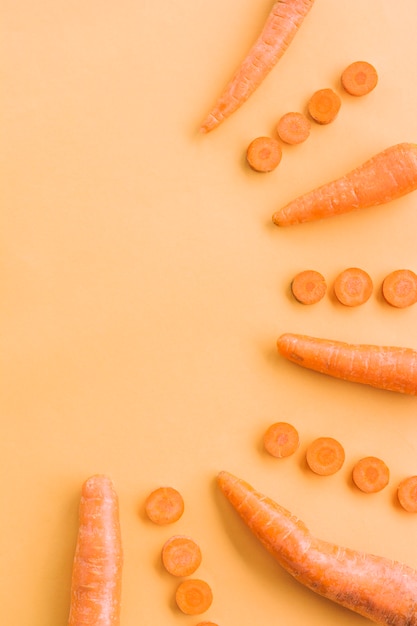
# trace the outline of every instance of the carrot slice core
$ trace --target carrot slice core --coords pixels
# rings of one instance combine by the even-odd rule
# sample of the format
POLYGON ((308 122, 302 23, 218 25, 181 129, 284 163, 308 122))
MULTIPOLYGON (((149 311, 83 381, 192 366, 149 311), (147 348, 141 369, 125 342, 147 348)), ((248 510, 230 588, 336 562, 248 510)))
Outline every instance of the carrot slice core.
POLYGON ((335 473, 342 468, 345 458, 345 452, 343 446, 335 439, 331 437, 319 437, 310 443, 306 451, 306 460, 308 465, 312 471, 319 475, 330 475, 335 473))
POLYGON ((377 457, 371 456, 360 459, 354 466, 352 473, 352 478, 356 486, 362 491, 366 493, 375 493, 381 491, 389 483, 389 469, 383 460, 377 457))
POLYGON ((299 448, 299 434, 297 430, 293 425, 286 422, 276 422, 269 427, 264 434, 263 442, 265 450, 271 455, 277 458, 283 458, 291 455, 299 448))

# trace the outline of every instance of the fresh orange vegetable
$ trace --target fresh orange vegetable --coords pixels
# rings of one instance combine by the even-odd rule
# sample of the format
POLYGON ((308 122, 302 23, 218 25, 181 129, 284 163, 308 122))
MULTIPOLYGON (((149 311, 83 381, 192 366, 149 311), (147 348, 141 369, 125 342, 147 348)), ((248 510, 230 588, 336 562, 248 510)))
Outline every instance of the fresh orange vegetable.
POLYGON ((278 352, 287 359, 301 366, 333 377, 374 387, 406 394, 417 395, 417 352, 409 348, 360 344, 350 344, 343 342, 297 334, 285 333, 277 341, 278 352))
POLYGON ((202 559, 202 555, 200 547, 192 538, 182 535, 176 535, 168 539, 164 544, 162 548, 162 561, 165 568, 169 573, 175 576, 189 576, 197 570, 201 563, 202 559))
POLYGON ((299 112, 294 112, 290 111, 283 115, 279 120, 277 126, 277 133, 280 139, 285 143, 292 145, 296 145, 302 143, 307 140, 310 134, 311 126, 310 120, 303 114, 299 112))
POLYGON ((297 33, 304 19, 314 4, 314 0, 279 0, 274 3, 261 32, 258 37, 203 123, 200 130, 206 133, 212 130, 242 106, 263 81, 285 52, 297 33))
POLYGON ((417 302, 417 276, 413 271, 406 269, 400 269, 392 272, 385 277, 382 284, 382 292, 386 302, 395 307, 400 308, 405 308, 414 304, 417 302))
POLYGON ((417 189, 417 144, 407 143, 402 143, 389 147, 344 176, 331 182, 325 184, 297 198, 273 214, 273 222, 279 226, 287 226, 338 215, 354 210, 385 204, 417 189))
POLYGON ((286 422, 277 422, 270 425, 264 433, 263 442, 265 450, 271 455, 277 458, 282 458, 292 455, 298 449, 300 441, 298 431, 293 425, 286 422))
POLYGON ((318 475, 325 476, 333 474, 340 470, 344 463, 345 459, 345 452, 341 443, 337 440, 331 437, 319 437, 312 441, 308 446, 306 452, 306 460, 310 469, 318 475))
POLYGON ((147 515, 152 522, 159 525, 169 524, 177 521, 182 515, 184 511, 184 503, 182 495, 177 490, 169 486, 167 487, 160 487, 151 492, 145 500, 145 510, 147 515))
POLYGON ((313 93, 308 102, 307 108, 309 114, 315 122, 323 125, 327 125, 335 120, 341 107, 341 100, 337 93, 329 88, 324 88, 313 93))
POLYGON ((364 96, 371 92, 376 86, 378 82, 378 73, 374 66, 368 62, 364 61, 356 61, 347 66, 342 73, 341 78, 342 85, 346 92, 354 96, 364 96))
POLYGON ((352 475, 353 483, 362 491, 366 493, 375 493, 381 491, 389 482, 390 473, 388 467, 382 459, 374 456, 367 456, 356 462, 353 468, 352 475))
POLYGON ((219 626, 215 623, 210 621, 206 621, 202 622, 200 622, 195 626, 219 626))
POLYGON ((94 475, 86 480, 82 486, 79 510, 79 526, 72 573, 71 598, 68 626, 120 626, 122 564, 123 560, 118 498, 110 478, 103 475, 94 475))
POLYGON ((369 274, 361 268, 351 267, 342 271, 336 278, 334 284, 334 291, 337 298, 340 302, 346 306, 353 307, 361 305, 368 301, 372 294, 373 290, 373 282, 369 274))
POLYGON ((397 490, 397 494, 398 500, 403 509, 409 512, 417 512, 417 476, 413 475, 406 478, 401 481, 398 486, 397 490))
POLYGON ((315 304, 321 300, 325 296, 327 289, 327 285, 324 276, 319 272, 315 270, 305 270, 298 273, 293 279, 291 283, 291 290, 293 295, 298 302, 307 305, 315 304))
POLYGON ((278 141, 270 137, 260 136, 251 141, 247 149, 246 156, 248 163, 253 170, 264 173, 273 171, 280 163, 282 156, 282 150, 278 141))
POLYGON ((198 615, 207 611, 211 606, 213 599, 213 595, 211 587, 206 581, 199 579, 192 579, 188 578, 179 584, 176 591, 175 598, 178 608, 184 613, 188 615, 198 615))

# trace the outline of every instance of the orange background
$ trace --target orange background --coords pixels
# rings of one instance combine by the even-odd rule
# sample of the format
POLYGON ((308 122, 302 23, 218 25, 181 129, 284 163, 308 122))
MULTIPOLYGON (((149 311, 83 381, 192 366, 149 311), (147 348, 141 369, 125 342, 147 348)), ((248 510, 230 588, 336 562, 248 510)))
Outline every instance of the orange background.
POLYGON ((302 192, 342 174, 392 143, 417 140, 416 25, 417 6, 414 0, 318 0, 286 55, 248 103, 211 135, 198 135, 200 122, 263 25, 271 3, 246 0, 182 0, 162 4, 145 0, 106 2, 4 0, 1 12, 1 337, 2 491, 1 540, 1 620, 9 625, 53 626, 66 623, 80 486, 91 473, 110 473, 119 492, 125 557, 122 625, 196 624, 199 620, 179 613, 172 601, 177 581, 161 570, 159 552, 163 542, 173 533, 189 534, 200 542, 204 559, 198 574, 212 585, 215 602, 204 617, 224 626, 279 622, 352 625, 367 621, 316 596, 285 575, 240 524, 215 488, 215 475, 223 468, 243 477, 301 517, 316 535, 340 544, 391 557, 417 567, 416 518, 396 505, 395 487, 405 475, 417 473, 416 399, 334 380, 301 369, 278 358, 274 343, 281 332, 299 332, 349 341, 417 346, 416 309, 394 310, 380 296, 381 279, 390 271, 404 266, 416 270, 416 198, 413 194, 388 206, 284 230, 271 225, 272 211, 302 192), (245 164, 245 148, 254 136, 273 133, 278 117, 289 110, 303 110, 312 91, 332 86, 343 98, 338 120, 326 127, 315 126, 307 143, 286 148, 279 168, 267 176, 255 173, 245 164), (143 501, 151 489, 169 483, 182 491, 187 509, 175 527, 154 527, 143 516, 143 501), (338 271, 353 265, 365 268, 374 279, 375 293, 367 304, 353 310, 336 303, 330 288, 338 271), (337 437, 346 449, 346 463, 337 475, 321 479, 305 469, 304 454, 307 443, 321 434, 337 437), (352 487, 350 475, 354 460, 369 454, 381 456, 392 470, 390 486, 369 497, 352 487), (261 438, 268 424, 280 420, 291 421, 300 431, 301 446, 295 456, 279 461, 262 453, 261 438), (339 81, 342 68, 357 58, 368 60, 379 69, 379 85, 369 96, 359 100, 342 93, 339 81), (307 308, 292 301, 288 287, 295 272, 312 267, 328 279, 329 294, 318 304, 307 308))

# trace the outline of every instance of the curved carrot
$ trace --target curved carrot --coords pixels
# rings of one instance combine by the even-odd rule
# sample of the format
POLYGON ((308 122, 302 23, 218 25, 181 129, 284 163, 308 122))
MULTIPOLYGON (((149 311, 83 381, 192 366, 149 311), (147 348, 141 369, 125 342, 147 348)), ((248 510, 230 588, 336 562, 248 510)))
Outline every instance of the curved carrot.
POLYGON ((324 276, 319 272, 315 270, 304 270, 295 275, 291 283, 291 290, 295 299, 302 304, 309 305, 318 303, 325 296, 327 289, 327 285, 324 276))
POLYGON ((286 51, 300 27, 304 19, 314 4, 314 0, 279 0, 274 3, 261 32, 246 56, 226 87, 224 91, 203 123, 200 130, 206 133, 212 130, 243 105, 243 104, 259 86, 286 51))
POLYGON ((399 484, 397 490, 397 494, 398 500, 403 509, 408 512, 417 512, 417 477, 415 474, 414 476, 410 476, 402 480, 399 484))
POLYGON ((71 602, 68 626, 120 626, 120 617, 122 563, 123 559, 118 504, 118 499, 110 478, 102 475, 95 475, 86 480, 82 487, 79 511, 79 528, 72 573, 71 602))
POLYGON ((377 388, 413 395, 417 395, 417 351, 407 348, 392 346, 380 346, 360 344, 349 344, 344 342, 289 333, 284 333, 277 341, 277 347, 280 354, 289 360, 303 367, 343 380, 365 384, 377 388))
POLYGON ((284 569, 310 590, 383 626, 417 626, 417 572, 410 567, 397 561, 339 546, 313 536, 303 522, 277 503, 259 492, 247 483, 223 470, 218 476, 218 486, 244 522, 261 543, 284 569))
POLYGON ((149 519, 155 524, 160 525, 170 524, 179 520, 184 511, 184 502, 181 494, 175 489, 175 488, 167 486, 169 487, 160 487, 151 492, 145 500, 145 511, 149 519))
POLYGON ((361 268, 352 267, 344 270, 336 277, 334 284, 334 291, 338 301, 346 306, 354 307, 361 305, 368 301, 372 294, 373 288, 373 282, 369 274, 361 268))
POLYGON ((264 433, 263 442, 265 450, 272 456, 279 458, 287 457, 295 453, 299 446, 300 441, 298 431, 293 425, 286 422, 277 422, 270 425, 264 433))
POLYGON ((383 460, 374 456, 369 456, 361 459, 355 463, 352 473, 352 478, 355 485, 362 491, 369 494, 379 492, 388 485, 390 474, 389 469, 383 460))
POLYGON ((206 581, 199 579, 192 579, 188 578, 179 584, 176 591, 175 598, 178 608, 184 613, 188 615, 198 615, 207 611, 211 606, 213 599, 213 595, 211 587, 206 581))
POLYGON ((331 88, 324 88, 313 93, 308 102, 307 108, 310 115, 315 122, 323 125, 327 125, 335 120, 339 112, 341 105, 341 99, 331 88))
POLYGON ((371 92, 376 86, 378 82, 378 76, 377 71, 373 65, 365 61, 356 61, 347 66, 342 73, 341 78, 341 83, 346 92, 354 96, 364 96, 371 92))
POLYGON ((272 221, 279 226, 287 226, 312 221, 345 213, 354 210, 385 204, 417 189, 417 144, 409 143, 402 143, 389 147, 344 176, 321 186, 297 198, 273 214, 272 221))
POLYGON ((382 291, 385 301, 392 306, 399 308, 405 308, 414 304, 417 303, 417 276, 413 271, 406 269, 400 269, 392 272, 385 277, 382 284, 382 291))
POLYGON ((296 145, 302 143, 307 140, 310 134, 311 126, 310 120, 302 113, 290 111, 281 116, 277 124, 277 134, 282 141, 290 145, 296 145))
POLYGON ((265 173, 273 171, 280 163, 282 156, 282 150, 278 140, 268 137, 260 136, 251 141, 247 149, 246 155, 247 161, 251 168, 256 171, 265 173))
POLYGON ((202 554, 199 546, 192 538, 181 535, 177 535, 169 538, 163 545, 161 555, 163 564, 166 570, 171 574, 175 576, 188 576, 194 573, 200 565, 202 560, 202 554))
POLYGON ((319 437, 309 444, 306 451, 306 460, 310 469, 318 475, 325 476, 331 475, 340 470, 344 463, 345 459, 345 452, 341 443, 332 437, 319 437))

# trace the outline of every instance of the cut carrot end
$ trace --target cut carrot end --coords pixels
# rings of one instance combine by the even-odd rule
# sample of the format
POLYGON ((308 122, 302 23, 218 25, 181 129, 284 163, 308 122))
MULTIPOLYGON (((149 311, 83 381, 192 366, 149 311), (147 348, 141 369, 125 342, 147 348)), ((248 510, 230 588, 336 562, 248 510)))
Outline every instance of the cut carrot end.
POLYGON ((277 133, 280 139, 284 142, 291 145, 296 145, 302 143, 307 140, 310 134, 311 126, 310 120, 303 114, 298 112, 288 112, 279 119, 277 126, 277 133))
POLYGON ((308 111, 311 117, 318 123, 323 125, 331 123, 337 116, 341 106, 341 98, 333 90, 329 88, 321 89, 313 93, 308 103, 308 111))
POLYGON ((373 290, 373 282, 369 274, 360 268, 347 268, 337 276, 334 285, 334 291, 336 296, 339 301, 346 306, 355 307, 363 304, 368 301, 372 294, 373 290))
POLYGON ((199 546, 192 538, 181 535, 170 537, 163 546, 161 554, 163 564, 166 570, 171 574, 178 577, 183 576, 188 576, 194 573, 200 565, 202 560, 202 554, 199 546))
POLYGON ((319 437, 310 443, 306 451, 306 460, 309 467, 312 471, 319 475, 330 475, 335 473, 341 469, 345 460, 345 452, 343 446, 336 439, 329 437, 319 437))
POLYGON ((294 297, 297 301, 303 304, 309 305, 317 303, 325 296, 327 289, 327 285, 324 277, 320 272, 313 270, 304 270, 296 275, 293 279, 291 285, 291 290, 294 297))
POLYGON ((373 456, 369 456, 361 459, 354 466, 352 473, 352 478, 355 485, 362 491, 366 493, 375 493, 381 491, 389 483, 389 469, 383 460, 373 456))
POLYGON ((398 486, 397 490, 397 494, 398 500, 403 509, 408 512, 417 512, 417 476, 414 475, 406 478, 401 481, 398 486))
POLYGON ((202 614, 210 608, 213 600, 213 595, 210 585, 205 581, 198 579, 187 579, 179 584, 176 591, 175 598, 178 608, 184 613, 188 615, 195 615, 202 614))
POLYGON ((378 82, 378 75, 377 71, 373 65, 364 61, 356 61, 346 67, 341 76, 341 83, 346 92, 354 96, 364 96, 371 92, 376 86, 378 82))
POLYGON ((274 138, 261 136, 254 139, 248 146, 246 154, 247 161, 251 168, 256 171, 265 173, 273 171, 279 164, 282 157, 282 150, 278 141, 274 138))
POLYGON ((175 489, 171 487, 160 487, 150 493, 145 502, 145 510, 148 517, 151 521, 158 525, 163 525, 172 523, 180 519, 184 511, 184 502, 180 493, 175 489))
POLYGON ((382 291, 384 298, 388 304, 397 308, 405 308, 414 304, 417 302, 417 276, 413 271, 406 269, 400 269, 392 272, 385 277, 382 284, 382 291))
POLYGON ((277 458, 282 458, 292 455, 299 448, 299 434, 296 428, 291 424, 284 422, 278 422, 271 425, 264 434, 263 441, 265 450, 271 455, 277 458))

